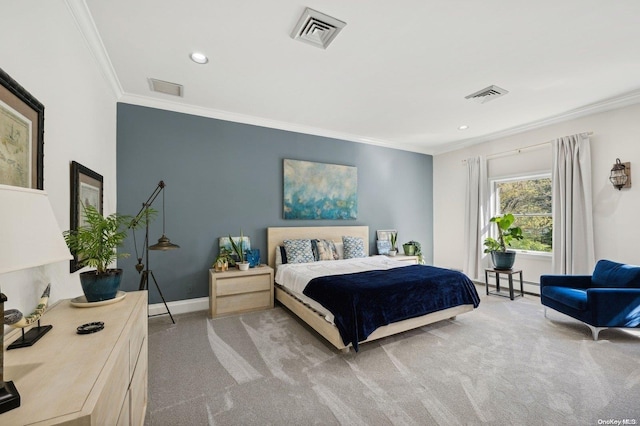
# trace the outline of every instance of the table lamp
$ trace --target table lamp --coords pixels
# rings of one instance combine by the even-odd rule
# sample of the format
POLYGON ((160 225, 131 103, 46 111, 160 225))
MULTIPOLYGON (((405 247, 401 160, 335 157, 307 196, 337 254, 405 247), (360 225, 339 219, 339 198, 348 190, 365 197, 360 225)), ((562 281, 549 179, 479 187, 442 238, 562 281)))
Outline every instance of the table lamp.
MULTIPOLYGON (((11 272, 40 266, 61 261, 68 261, 72 257, 66 245, 45 191, 37 190, 4 185, 0 185, 0 275, 11 272)), ((3 344, 0 354, 0 414, 20 406, 20 396, 12 381, 4 382, 4 303, 7 299, 5 295, 0 292, 0 340, 3 344)))

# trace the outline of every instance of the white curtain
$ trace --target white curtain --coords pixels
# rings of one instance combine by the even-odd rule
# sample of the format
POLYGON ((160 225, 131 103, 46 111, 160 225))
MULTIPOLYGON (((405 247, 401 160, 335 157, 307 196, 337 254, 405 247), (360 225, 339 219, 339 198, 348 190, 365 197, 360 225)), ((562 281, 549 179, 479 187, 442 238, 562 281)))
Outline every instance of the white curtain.
POLYGON ((487 185, 486 162, 483 157, 478 156, 467 159, 467 179, 465 213, 465 233, 464 252, 465 258, 463 270, 470 278, 477 278, 481 276, 483 249, 483 242, 487 234, 487 185))
POLYGON ((588 134, 584 133, 560 138, 552 142, 553 157, 552 176, 553 246, 553 274, 591 274, 595 263, 594 252, 591 176, 591 167, 590 144, 588 134))

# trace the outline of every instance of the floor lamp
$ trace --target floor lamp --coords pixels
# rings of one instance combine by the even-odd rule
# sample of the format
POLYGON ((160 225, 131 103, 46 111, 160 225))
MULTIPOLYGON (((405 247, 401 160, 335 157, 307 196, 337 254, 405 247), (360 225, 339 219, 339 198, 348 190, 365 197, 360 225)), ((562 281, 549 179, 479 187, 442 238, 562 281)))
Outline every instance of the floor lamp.
MULTIPOLYGON (((0 244, 0 283, 3 274, 72 259, 71 255, 64 240, 46 193, 42 191, 4 185, 0 185, 0 244)), ((4 302, 8 300, 5 295, 0 293, 0 359, 0 414, 19 407, 21 398, 15 386, 12 381, 4 381, 4 302)), ((51 326, 41 328, 47 328, 46 333, 51 326)), ((39 328, 34 327, 29 331, 39 328)))
POLYGON ((138 264, 136 265, 136 269, 141 275, 139 290, 148 290, 149 276, 152 279, 164 303, 167 312, 150 316, 149 317, 168 314, 175 325, 175 322, 173 317, 152 270, 149 269, 149 250, 158 250, 165 251, 179 248, 179 245, 173 244, 165 234, 165 210, 164 193, 165 183, 161 180, 146 202, 144 202, 141 209, 130 224, 130 228, 134 228, 134 243, 136 246, 136 255, 138 256, 137 245, 135 241, 135 228, 144 218, 145 228, 145 235, 143 249, 143 256, 145 256, 146 268, 142 261, 142 257, 138 257, 138 264), (156 244, 149 246, 149 224, 150 208, 160 193, 163 193, 162 202, 162 209, 163 231, 162 235, 156 244))

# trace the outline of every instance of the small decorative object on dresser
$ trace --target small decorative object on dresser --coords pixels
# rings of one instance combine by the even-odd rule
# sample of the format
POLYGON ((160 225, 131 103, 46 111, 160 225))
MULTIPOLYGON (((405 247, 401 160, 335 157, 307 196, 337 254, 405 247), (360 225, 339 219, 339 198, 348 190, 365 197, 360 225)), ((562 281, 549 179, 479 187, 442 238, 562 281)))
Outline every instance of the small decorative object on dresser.
POLYGON ((229 263, 233 261, 231 257, 231 253, 224 248, 221 248, 219 254, 214 262, 212 266, 216 272, 222 272, 228 270, 229 263))
POLYGON ((48 284, 41 297, 38 304, 35 309, 31 314, 24 316, 18 309, 10 309, 4 312, 4 324, 21 329, 22 336, 7 347, 8 350, 17 348, 31 346, 49 331, 53 327, 50 325, 40 326, 40 317, 43 315, 47 308, 50 295, 50 290, 51 284, 48 284), (24 329, 37 322, 37 326, 35 326, 25 333, 24 329))

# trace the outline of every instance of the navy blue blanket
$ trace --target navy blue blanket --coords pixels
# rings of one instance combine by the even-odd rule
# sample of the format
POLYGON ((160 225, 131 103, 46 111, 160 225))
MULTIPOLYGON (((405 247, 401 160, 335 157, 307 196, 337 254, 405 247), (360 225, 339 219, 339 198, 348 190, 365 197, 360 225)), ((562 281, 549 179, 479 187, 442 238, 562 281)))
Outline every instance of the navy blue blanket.
POLYGON ((406 319, 416 317, 463 304, 473 304, 474 308, 479 305, 480 300, 474 285, 468 277, 462 273, 446 269, 421 265, 413 265, 404 267, 314 278, 308 284, 303 293, 326 307, 335 317, 334 321, 345 345, 351 343, 357 352, 358 342, 364 340, 378 327, 406 319))

